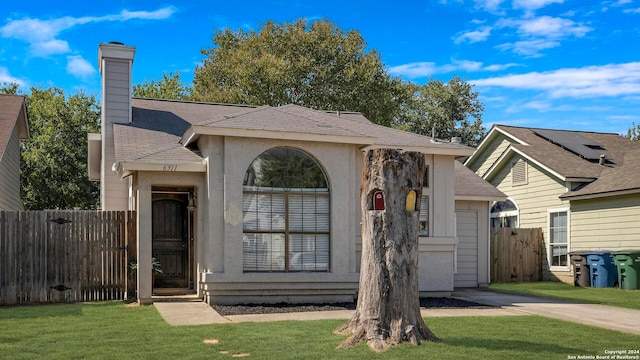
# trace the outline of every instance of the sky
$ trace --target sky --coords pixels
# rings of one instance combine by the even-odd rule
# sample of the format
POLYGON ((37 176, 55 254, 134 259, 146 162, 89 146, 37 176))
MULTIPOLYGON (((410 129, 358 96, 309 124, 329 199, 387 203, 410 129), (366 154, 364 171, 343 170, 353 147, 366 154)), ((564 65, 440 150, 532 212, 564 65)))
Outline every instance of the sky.
POLYGON ((213 46, 212 37, 216 29, 258 31, 266 21, 289 22, 304 18, 310 21, 326 18, 343 30, 357 30, 367 43, 367 52, 376 49, 390 74, 418 84, 434 79, 445 82, 457 75, 473 85, 485 107, 482 122, 488 130, 493 124, 617 133, 624 135, 633 124, 640 124, 640 0, 406 0, 394 2, 329 0, 289 1, 282 0, 208 1, 184 0, 163 2, 143 0, 84 1, 68 0, 63 2, 25 0, 8 2, 0 6, 0 82, 17 82, 25 93, 33 86, 62 88, 70 94, 80 91, 100 97, 100 77, 97 57, 99 43, 117 41, 136 47, 132 76, 134 84, 160 79, 163 73, 180 72, 183 80, 190 84, 194 69, 203 59, 202 50, 213 46))

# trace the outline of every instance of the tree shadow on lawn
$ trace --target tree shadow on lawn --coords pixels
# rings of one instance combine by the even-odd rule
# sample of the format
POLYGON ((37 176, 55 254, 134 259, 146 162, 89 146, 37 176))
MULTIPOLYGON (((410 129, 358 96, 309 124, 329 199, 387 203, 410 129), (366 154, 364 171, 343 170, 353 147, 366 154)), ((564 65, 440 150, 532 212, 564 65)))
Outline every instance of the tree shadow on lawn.
POLYGON ((487 339, 467 337, 452 338, 444 338, 441 343, 452 346, 464 348, 482 348, 493 351, 516 351, 524 353, 538 353, 542 354, 547 353, 552 353, 565 356, 572 354, 582 353, 584 349, 567 347, 541 342, 533 342, 521 340, 493 339, 487 339))
POLYGON ((35 303, 33 304, 25 304, 9 306, 0 306, 0 321, 12 319, 29 319, 50 317, 73 316, 77 316, 83 313, 83 303, 75 303, 71 304, 67 303, 63 304, 55 303, 35 303))

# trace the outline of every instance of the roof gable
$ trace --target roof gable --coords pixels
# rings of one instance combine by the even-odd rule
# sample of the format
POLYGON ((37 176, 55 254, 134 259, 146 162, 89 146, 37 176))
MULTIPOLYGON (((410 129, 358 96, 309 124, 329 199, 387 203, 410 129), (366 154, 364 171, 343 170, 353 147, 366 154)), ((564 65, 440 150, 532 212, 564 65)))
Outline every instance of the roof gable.
POLYGON ((4 94, 0 94, 0 160, 4 152, 14 129, 17 129, 19 139, 27 139, 29 136, 28 122, 27 120, 25 98, 24 96, 4 94))
MULTIPOLYGON (((633 142, 617 134, 576 131, 527 128, 499 125, 495 125, 491 132, 496 131, 518 140, 510 145, 491 165, 488 171, 481 175, 486 179, 507 165, 512 154, 516 153, 543 168, 562 181, 570 181, 592 183, 579 189, 583 195, 591 189, 597 189, 602 192, 613 191, 618 188, 624 187, 623 183, 628 182, 625 177, 640 177, 640 169, 634 165, 629 155, 640 149, 640 143, 633 142), (618 173, 618 178, 610 176, 611 173, 618 173), (627 175, 621 177, 622 172, 627 175)), ((481 152, 486 151, 497 138, 488 134, 487 138, 470 158, 466 164, 482 159, 481 152)))

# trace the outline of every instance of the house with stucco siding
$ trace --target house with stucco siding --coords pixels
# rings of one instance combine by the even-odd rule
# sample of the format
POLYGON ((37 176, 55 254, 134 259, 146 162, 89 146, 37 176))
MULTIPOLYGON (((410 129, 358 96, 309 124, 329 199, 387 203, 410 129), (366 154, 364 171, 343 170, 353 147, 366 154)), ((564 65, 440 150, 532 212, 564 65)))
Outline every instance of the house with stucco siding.
POLYGON ((465 165, 506 194, 509 199, 492 205, 491 220, 493 226, 532 228, 542 228, 544 233, 543 276, 548 279, 558 279, 572 283, 573 276, 569 256, 570 251, 595 250, 617 250, 640 249, 640 143, 631 141, 617 134, 592 132, 530 128, 500 125, 494 125, 472 156, 466 160, 465 165))
POLYGON ((23 206, 20 195, 20 141, 29 138, 29 131, 25 100, 24 96, 4 94, 0 94, 0 210, 23 210, 23 206))
POLYGON ((360 184, 365 150, 386 147, 422 152, 427 163, 420 218, 419 289, 421 293, 447 296, 458 286, 482 286, 488 284, 488 212, 491 201, 504 199, 504 195, 455 160, 473 154, 473 149, 455 142, 438 140, 373 124, 360 113, 318 111, 294 105, 276 107, 222 104, 131 98, 131 78, 135 49, 115 42, 99 46, 99 59, 102 78, 102 128, 100 134, 89 134, 89 177, 101 183, 101 207, 105 210, 135 210, 137 215, 138 298, 141 303, 148 303, 165 294, 192 293, 210 303, 326 302, 353 301, 358 290, 361 244, 360 184), (164 273, 154 278, 151 273, 152 257, 160 262, 164 273))

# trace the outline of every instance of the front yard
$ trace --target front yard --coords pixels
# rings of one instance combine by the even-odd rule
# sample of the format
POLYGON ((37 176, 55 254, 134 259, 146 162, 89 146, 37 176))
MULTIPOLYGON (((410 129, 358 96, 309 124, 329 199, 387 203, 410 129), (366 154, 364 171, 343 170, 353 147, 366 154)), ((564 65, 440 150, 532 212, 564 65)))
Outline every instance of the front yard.
POLYGON ((552 282, 517 283, 495 283, 490 285, 490 289, 494 290, 556 298, 620 307, 632 309, 640 310, 640 290, 623 290, 616 288, 583 288, 560 282, 552 282))
POLYGON ((440 359, 476 359, 480 358, 503 359, 566 359, 570 356, 589 355, 604 355, 606 351, 638 348, 640 337, 536 316, 427 318, 426 323, 443 341, 438 343, 429 343, 422 346, 403 345, 381 354, 375 354, 363 345, 347 350, 334 350, 344 337, 332 334, 333 330, 342 324, 344 320, 292 322, 252 323, 171 327, 163 320, 153 306, 127 307, 120 302, 95 303, 10 307, 0 308, 0 359, 232 359, 234 355, 242 355, 252 359, 395 359, 419 358, 440 359), (204 344, 204 339, 217 339, 217 344, 204 344))

